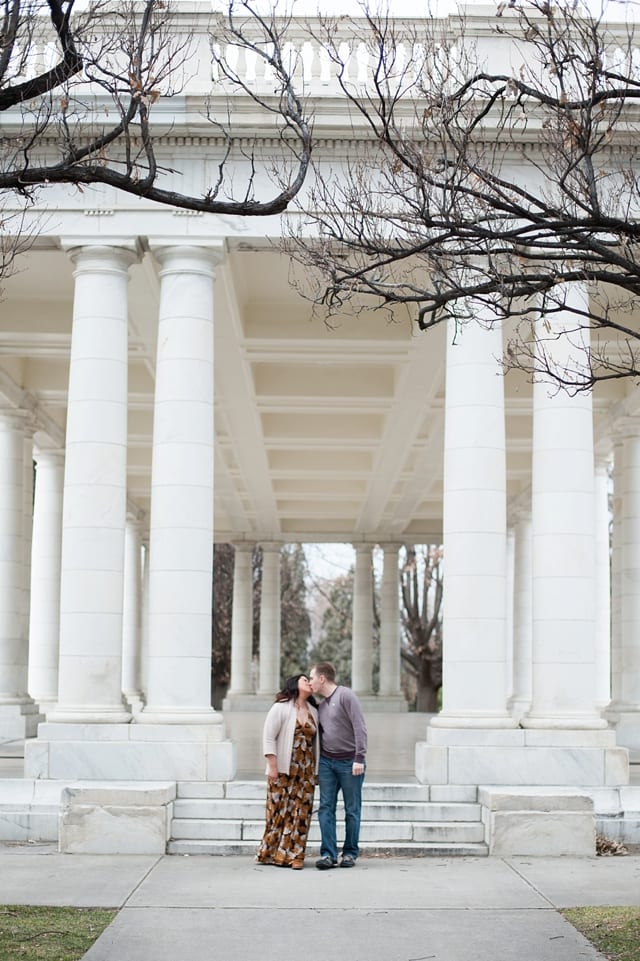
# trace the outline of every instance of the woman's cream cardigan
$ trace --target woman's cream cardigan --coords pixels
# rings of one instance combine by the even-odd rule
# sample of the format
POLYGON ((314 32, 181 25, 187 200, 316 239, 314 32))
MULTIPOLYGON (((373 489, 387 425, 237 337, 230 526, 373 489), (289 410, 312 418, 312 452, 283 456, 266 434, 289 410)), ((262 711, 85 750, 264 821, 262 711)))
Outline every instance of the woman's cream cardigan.
MULTIPOLYGON (((266 717, 263 730, 263 755, 276 755, 278 773, 289 774, 296 722, 296 711, 294 699, 284 702, 277 702, 272 705, 266 717)), ((317 775, 319 763, 319 726, 317 709, 309 704, 308 708, 316 727, 316 736, 314 740, 315 766, 315 771, 317 775)))

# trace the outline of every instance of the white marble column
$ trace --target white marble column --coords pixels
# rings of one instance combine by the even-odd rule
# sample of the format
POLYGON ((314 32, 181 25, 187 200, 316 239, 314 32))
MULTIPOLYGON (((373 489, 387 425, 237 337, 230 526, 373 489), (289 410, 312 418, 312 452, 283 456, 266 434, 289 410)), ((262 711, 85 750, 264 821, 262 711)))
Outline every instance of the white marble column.
POLYGON ((11 409, 0 409, 0 739, 9 740, 27 737, 36 732, 31 720, 37 711, 28 694, 28 644, 25 635, 25 509, 23 492, 25 481, 24 455, 27 412, 11 409))
POLYGON ((60 595, 62 517, 64 461, 64 451, 35 448, 36 475, 34 497, 31 572, 28 690, 45 714, 56 704, 58 692, 59 615, 60 595))
MULTIPOLYGON (((571 394, 538 380, 533 387, 532 509, 533 668, 531 709, 522 720, 524 727, 554 729, 593 729, 606 726, 596 706, 596 657, 594 595, 595 585, 594 545, 594 466, 592 396, 588 393, 571 394)), ((560 365, 571 365, 572 340, 563 332, 576 326, 572 314, 555 314, 536 321, 536 332, 547 353, 560 365)), ((576 284, 567 293, 568 303, 579 310, 586 310, 587 291, 576 284)))
POLYGON ((596 646, 596 706, 601 711, 606 709, 611 699, 611 603, 610 548, 609 482, 608 458, 597 458, 595 467, 594 501, 595 527, 595 624, 596 646))
MULTIPOLYGON (((428 784, 521 786, 530 792, 534 786, 608 786, 629 783, 628 751, 616 746, 614 732, 606 729, 595 707, 596 685, 593 605, 594 585, 594 483, 593 438, 590 395, 574 397, 535 383, 531 522, 532 708, 508 730, 500 712, 505 683, 502 631, 504 623, 503 560, 506 538, 502 525, 501 490, 504 469, 499 440, 504 421, 501 399, 495 394, 493 408, 488 399, 502 382, 487 362, 485 371, 475 369, 472 352, 466 366, 452 358, 447 367, 444 516, 445 599, 444 603, 445 711, 430 722, 425 743, 416 744, 416 778, 428 784), (452 702, 458 713, 449 721, 452 702), (486 663, 479 655, 487 651, 486 663)), ((543 319, 548 350, 568 349, 557 321, 554 315, 543 319)), ((515 611, 515 619, 528 617, 526 557, 520 557, 514 573, 522 585, 521 609, 515 611)), ((500 357, 498 338, 487 346, 485 357, 500 357)), ((518 658, 526 658, 524 636, 516 648, 518 658)), ((464 346, 466 327, 450 352, 464 346)), ((493 811, 508 831, 508 815, 493 811)), ((522 549, 527 550, 524 530, 520 538, 522 549)), ((524 676, 517 686, 524 691, 524 676)))
POLYGON ((624 455, 624 438, 619 424, 615 426, 613 438, 613 512, 611 558, 611 701, 607 711, 607 716, 612 722, 616 723, 615 705, 622 702, 622 582, 624 527, 623 509, 624 455))
POLYGON ((520 510, 517 514, 515 524, 514 567, 513 661, 513 692, 510 703, 512 714, 517 722, 531 705, 532 667, 532 600, 531 513, 527 510, 520 510))
POLYGON ((352 617, 352 688, 358 695, 365 696, 372 694, 373 650, 373 595, 372 554, 370 545, 357 544, 355 548, 355 562, 352 617))
POLYGON ((383 549, 384 555, 381 594, 379 698, 401 698, 400 679, 401 657, 400 651, 401 637, 399 590, 398 544, 384 544, 383 549))
POLYGON ((513 701, 514 685, 514 627, 515 605, 515 545, 516 535, 514 526, 510 525, 507 529, 506 556, 505 626, 506 640, 506 659, 505 663, 507 703, 510 710, 513 701))
POLYGON ((227 697, 252 694, 251 670, 252 658, 253 614, 253 592, 252 563, 253 545, 239 542, 235 545, 234 564, 231 636, 231 670, 230 685, 227 697))
POLYGON ((219 258, 211 249, 184 246, 156 248, 155 255, 160 264, 160 300, 154 412, 149 566, 148 683, 146 706, 136 719, 142 723, 221 724, 221 720, 211 706, 211 629, 213 549, 213 423, 214 375, 213 370, 214 270, 219 258))
POLYGON ((23 484, 22 488, 23 500, 23 573, 22 577, 23 589, 23 619, 22 632, 25 648, 29 657, 29 625, 31 578, 31 566, 33 518, 34 478, 34 442, 35 424, 32 414, 26 418, 23 445, 23 484))
POLYGON ((133 714, 138 714, 142 707, 141 674, 141 615, 142 593, 142 555, 140 517, 128 512, 126 523, 125 535, 123 614, 122 657, 122 692, 133 714))
POLYGON ((146 702, 146 693, 148 689, 149 634, 149 533, 146 529, 141 536, 142 555, 141 566, 141 609, 140 642, 141 647, 140 662, 140 681, 142 700, 146 702))
POLYGON ((131 719, 121 697, 123 574, 126 504, 128 354, 128 269, 136 258, 134 252, 123 248, 92 246, 71 249, 75 282, 66 433, 61 570, 59 678, 58 704, 47 718, 55 722, 118 723, 131 719))
POLYGON ((620 584, 620 637, 617 652, 615 696, 610 709, 617 721, 616 732, 618 743, 636 751, 640 750, 640 421, 636 418, 629 418, 622 423, 623 449, 622 501, 620 584))
POLYGON ((443 711, 430 722, 436 727, 469 728, 508 728, 515 724, 507 710, 505 602, 506 590, 506 478, 504 384, 499 361, 502 354, 502 328, 496 321, 488 329, 475 319, 458 328, 450 321, 448 333, 446 383, 443 522, 446 576, 443 610, 443 711))
POLYGON ((263 553, 260 614, 259 659, 259 694, 273 696, 280 688, 280 642, 281 620, 281 594, 280 545, 275 543, 262 544, 263 553))

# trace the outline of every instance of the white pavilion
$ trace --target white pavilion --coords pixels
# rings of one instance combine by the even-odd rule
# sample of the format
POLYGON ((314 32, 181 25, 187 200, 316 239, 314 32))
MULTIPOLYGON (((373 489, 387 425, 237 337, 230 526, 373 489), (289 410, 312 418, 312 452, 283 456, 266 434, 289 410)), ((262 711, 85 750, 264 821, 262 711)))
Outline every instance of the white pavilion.
MULTIPOLYGON (((37 240, 7 280, 0 306, 0 741, 25 740, 24 787, 0 779, 0 807, 26 811, 39 790, 59 799, 62 821, 83 811, 86 850, 120 850, 105 837, 109 809, 136 810, 161 846, 176 784, 228 785, 237 774, 236 745, 228 734, 227 713, 253 709, 277 690, 279 679, 279 549, 285 543, 346 543, 355 546, 352 678, 368 713, 401 712, 397 557, 401 543, 443 543, 446 561, 443 710, 427 721, 415 748, 414 780, 453 798, 482 790, 488 832, 505 820, 553 811, 583 854, 598 806, 626 825, 627 839, 640 840, 640 789, 630 785, 630 763, 640 755, 640 387, 623 380, 574 397, 500 368, 505 329, 471 323, 454 342, 446 325, 419 336, 405 313, 390 323, 388 313, 343 314, 329 328, 290 284, 290 260, 279 248, 281 219, 222 218, 151 205, 110 190, 51 188, 42 194, 37 240), (210 704, 212 550, 214 542, 232 542, 236 547, 231 682, 224 712, 210 704), (372 690, 370 562, 376 544, 384 551, 379 690, 372 690), (258 543, 264 551, 258 691, 251 679, 251 550, 258 543)), ((211 64, 202 57, 160 150, 193 189, 203 180, 214 132, 193 118, 211 83, 211 64)), ((320 105, 315 124, 316 151, 340 159, 348 136, 335 86, 319 71, 308 78, 308 93, 320 105)), ((482 35, 488 13, 477 4, 468 10, 469 23, 482 35)), ((252 137, 252 111, 238 108, 238 120, 252 137)), ((178 13, 198 24, 198 2, 178 13)), ((577 285, 571 296, 586 299, 590 291, 577 285)))

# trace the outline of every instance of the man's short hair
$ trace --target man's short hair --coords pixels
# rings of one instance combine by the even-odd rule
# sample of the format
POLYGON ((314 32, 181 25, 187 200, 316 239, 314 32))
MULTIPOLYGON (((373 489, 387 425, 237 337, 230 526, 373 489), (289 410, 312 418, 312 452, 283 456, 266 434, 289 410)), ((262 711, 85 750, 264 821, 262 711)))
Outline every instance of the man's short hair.
POLYGON ((313 666, 317 676, 324 676, 326 680, 332 683, 335 682, 336 670, 333 664, 329 662, 318 662, 313 666))

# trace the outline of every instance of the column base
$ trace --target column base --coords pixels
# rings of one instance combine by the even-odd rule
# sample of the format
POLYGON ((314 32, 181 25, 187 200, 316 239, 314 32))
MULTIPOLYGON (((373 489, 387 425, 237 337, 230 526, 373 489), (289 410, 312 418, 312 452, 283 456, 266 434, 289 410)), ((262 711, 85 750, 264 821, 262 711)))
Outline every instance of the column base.
POLYGON ((209 725, 219 725, 223 723, 221 715, 212 708, 204 708, 200 710, 186 709, 182 710, 173 706, 168 708, 158 707, 150 707, 146 705, 136 718, 136 724, 173 725, 186 725, 190 726, 209 725))
POLYGON ((520 719, 522 727, 530 729, 553 730, 602 730, 608 728, 608 723, 606 719, 597 714, 573 715, 543 715, 527 714, 520 719))
POLYGON ((420 783, 445 785, 602 786, 625 785, 629 783, 629 755, 626 748, 617 746, 613 730, 549 730, 444 729, 433 726, 433 720, 427 730, 427 741, 415 745, 415 776, 420 783))
POLYGON ((116 707, 108 708, 103 706, 97 707, 93 710, 85 705, 80 706, 56 704, 47 715, 47 722, 64 724, 83 725, 128 724, 131 720, 131 714, 122 707, 116 707))
POLYGON ((39 708, 32 700, 24 703, 0 704, 0 741, 6 741, 21 740, 35 737, 39 725, 45 721, 45 715, 40 713, 39 708))
POLYGON ((518 727, 517 722, 512 715, 506 712, 493 713, 485 712, 467 712, 459 715, 442 711, 433 717, 430 723, 433 727, 452 730, 466 730, 512 729, 518 727))
POLYGON ((507 705, 509 712, 517 724, 519 724, 523 717, 531 708, 531 700, 523 698, 513 698, 508 701, 507 705))
POLYGON ((202 725, 152 724, 71 724, 45 723, 40 725, 37 738, 25 744, 24 777, 39 778, 66 780, 143 781, 224 781, 234 779, 236 771, 235 745, 225 738, 224 724, 221 718, 219 723, 202 725))
POLYGON ((135 720, 138 716, 145 707, 145 701, 142 695, 139 691, 128 691, 122 693, 131 714, 135 720))

